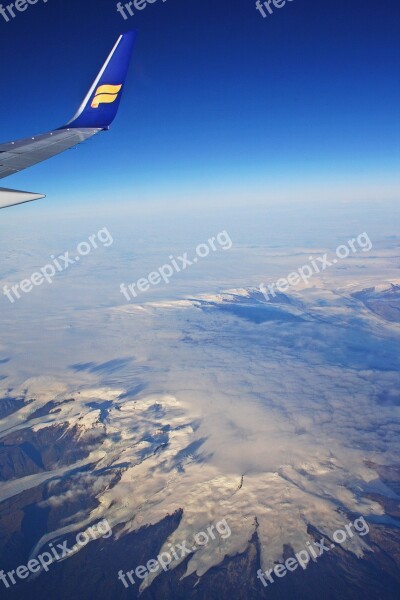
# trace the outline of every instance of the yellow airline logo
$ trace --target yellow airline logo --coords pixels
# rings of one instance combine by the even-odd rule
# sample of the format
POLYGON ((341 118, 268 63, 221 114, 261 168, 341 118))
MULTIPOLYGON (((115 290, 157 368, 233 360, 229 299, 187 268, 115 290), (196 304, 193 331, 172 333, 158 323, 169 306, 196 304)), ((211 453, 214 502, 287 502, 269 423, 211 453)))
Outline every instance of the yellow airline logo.
POLYGON ((91 104, 91 108, 98 108, 100 104, 105 103, 113 103, 117 98, 120 91, 122 87, 122 83, 121 85, 102 85, 97 88, 96 92, 91 104))

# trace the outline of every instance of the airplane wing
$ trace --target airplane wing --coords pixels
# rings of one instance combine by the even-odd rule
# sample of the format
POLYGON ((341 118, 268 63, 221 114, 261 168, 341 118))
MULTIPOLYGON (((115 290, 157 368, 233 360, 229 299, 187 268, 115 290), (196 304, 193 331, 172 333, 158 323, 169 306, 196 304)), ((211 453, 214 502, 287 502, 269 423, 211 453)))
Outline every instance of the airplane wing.
MULTIPOLYGON (((120 36, 81 105, 74 116, 66 125, 47 133, 16 141, 0 144, 0 179, 21 171, 73 147, 100 132, 108 129, 117 113, 128 69, 133 47, 136 37, 136 31, 130 31, 120 36)), ((0 209, 42 198, 45 195, 0 188, 0 209)))

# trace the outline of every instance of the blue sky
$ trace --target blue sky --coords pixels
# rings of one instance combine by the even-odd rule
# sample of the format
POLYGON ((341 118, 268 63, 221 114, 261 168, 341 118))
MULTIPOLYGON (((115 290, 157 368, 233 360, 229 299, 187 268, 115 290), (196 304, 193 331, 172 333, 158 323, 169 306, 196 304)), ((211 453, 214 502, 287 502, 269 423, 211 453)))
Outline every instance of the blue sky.
POLYGON ((0 61, 3 93, 0 98, 1 142, 44 132, 67 121, 76 110, 119 33, 134 27, 140 32, 120 112, 110 132, 48 162, 2 182, 3 186, 43 192, 54 202, 84 198, 89 202, 112 196, 135 202, 192 191, 205 194, 211 187, 227 197, 239 188, 253 192, 264 187, 304 186, 313 181, 322 186, 339 182, 352 186, 397 182, 400 163, 400 77, 399 1, 339 0, 332 2, 294 0, 264 20, 256 10, 254 0, 158 0, 125 22, 117 12, 115 0, 48 0, 47 5, 40 1, 8 23, 0 19, 0 61))

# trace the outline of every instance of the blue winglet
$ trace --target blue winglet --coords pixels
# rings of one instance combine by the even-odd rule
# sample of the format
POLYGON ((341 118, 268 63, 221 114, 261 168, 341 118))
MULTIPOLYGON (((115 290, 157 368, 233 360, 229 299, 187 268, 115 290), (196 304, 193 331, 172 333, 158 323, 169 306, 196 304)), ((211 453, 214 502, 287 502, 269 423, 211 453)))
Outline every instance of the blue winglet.
POLYGON ((132 53, 133 48, 137 35, 137 31, 130 31, 120 36, 117 41, 96 79, 74 117, 62 128, 108 128, 114 119, 117 113, 132 53))

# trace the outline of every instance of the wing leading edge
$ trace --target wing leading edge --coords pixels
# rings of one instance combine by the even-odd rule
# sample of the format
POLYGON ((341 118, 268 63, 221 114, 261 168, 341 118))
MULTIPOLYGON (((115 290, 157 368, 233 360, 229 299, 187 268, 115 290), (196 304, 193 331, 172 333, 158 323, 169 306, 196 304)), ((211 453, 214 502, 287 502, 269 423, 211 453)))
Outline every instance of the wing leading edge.
MULTIPOLYGON (((100 132, 109 128, 117 113, 127 73, 136 36, 136 31, 131 31, 120 36, 85 98, 74 117, 65 125, 55 130, 32 137, 0 145, 0 180, 50 158, 85 141, 100 132)), ((0 188, 0 209, 41 198, 45 195, 0 188)))

